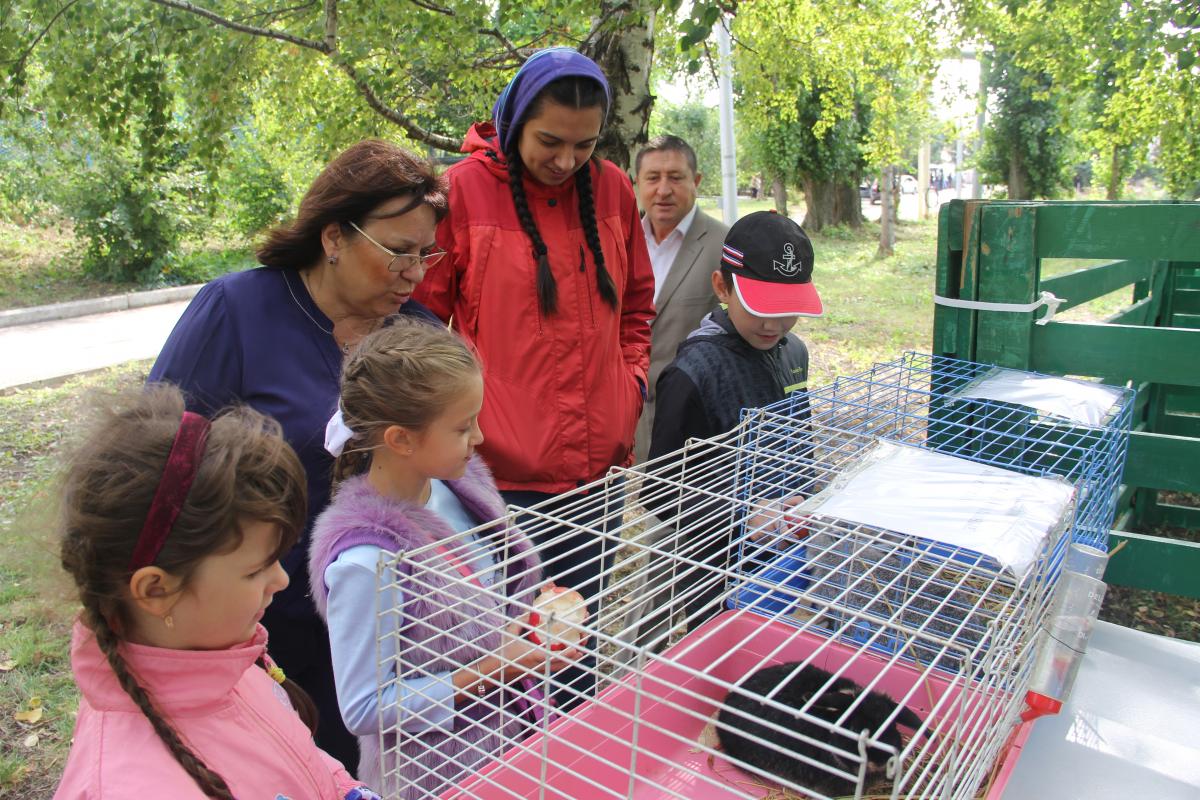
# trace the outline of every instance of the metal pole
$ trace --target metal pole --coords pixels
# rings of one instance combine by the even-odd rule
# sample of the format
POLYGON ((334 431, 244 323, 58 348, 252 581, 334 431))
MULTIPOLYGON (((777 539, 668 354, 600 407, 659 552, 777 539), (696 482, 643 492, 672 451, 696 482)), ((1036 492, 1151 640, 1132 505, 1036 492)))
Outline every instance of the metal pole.
POLYGON ((918 155, 918 188, 917 195, 918 219, 923 220, 930 218, 930 211, 927 193, 930 185, 931 165, 931 145, 928 141, 919 146, 918 155))
POLYGON ((737 184, 732 87, 732 72, 731 43, 726 19, 723 17, 714 25, 717 37, 719 60, 718 82, 719 94, 719 115, 722 185, 722 200, 721 204, 723 220, 726 225, 732 225, 737 220, 737 184))
POLYGON ((955 171, 954 182, 955 198, 962 198, 962 168, 964 152, 964 143, 960 132, 960 137, 956 140, 955 155, 955 171))

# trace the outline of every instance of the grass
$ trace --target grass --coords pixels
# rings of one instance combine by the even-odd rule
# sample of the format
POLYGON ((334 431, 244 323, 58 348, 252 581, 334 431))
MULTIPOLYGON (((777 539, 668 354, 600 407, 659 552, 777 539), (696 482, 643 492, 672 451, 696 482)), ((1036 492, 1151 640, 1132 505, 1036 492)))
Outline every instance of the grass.
POLYGON ((118 294, 167 285, 202 283, 222 274, 252 266, 254 261, 250 246, 245 242, 192 242, 165 267, 158 281, 149 286, 130 282, 117 283, 100 281, 86 274, 82 266, 83 247, 76 239, 69 224, 41 227, 22 227, 0 220, 0 311, 118 294))
POLYGON ((69 380, 57 386, 19 390, 0 396, 0 692, 0 797, 46 797, 61 773, 69 746, 79 697, 71 676, 68 655, 70 625, 75 612, 74 589, 58 564, 54 534, 55 480, 64 441, 75 431, 89 392, 137 385, 143 381, 150 362, 136 362, 69 380), (42 716, 34 723, 17 721, 15 713, 40 707, 42 716))
POLYGON ((877 259, 878 224, 866 223, 861 234, 836 228, 813 236, 815 259, 813 280, 821 296, 826 314, 820 319, 801 319, 794 331, 808 344, 810 352, 810 386, 816 387, 830 383, 836 376, 860 372, 877 362, 892 360, 904 350, 928 352, 931 346, 936 237, 936 222, 899 224, 894 257, 877 259))
POLYGON ((136 290, 136 284, 115 284, 96 280, 85 275, 80 264, 81 251, 69 226, 33 228, 16 226, 0 220, 0 310, 5 310, 109 295, 136 290))

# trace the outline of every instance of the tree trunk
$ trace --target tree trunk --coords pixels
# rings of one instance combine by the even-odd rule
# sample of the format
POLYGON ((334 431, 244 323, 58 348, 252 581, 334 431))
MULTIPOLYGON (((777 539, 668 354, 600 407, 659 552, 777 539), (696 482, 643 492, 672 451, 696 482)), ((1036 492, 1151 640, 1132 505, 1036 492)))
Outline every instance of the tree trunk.
POLYGON ((1111 151, 1110 172, 1106 192, 1106 198, 1111 201, 1120 199, 1120 192, 1122 180, 1122 169, 1119 146, 1114 144, 1111 151))
POLYGON ((787 201, 787 189, 782 178, 778 176, 772 178, 772 194, 777 212, 785 216, 789 216, 787 201))
POLYGON ((1028 200, 1028 181, 1019 150, 1013 148, 1009 163, 1008 194, 1008 200, 1028 200))
MULTIPOLYGON (((608 79, 613 95, 613 104, 596 153, 629 171, 636 151, 648 141, 648 124, 654 98, 651 93, 650 72, 653 58, 655 10, 658 3, 644 0, 622 3, 626 10, 613 15, 585 53, 595 60, 608 79)), ((605 17, 616 4, 610 0, 600 4, 600 17, 605 17)))
POLYGON ((839 186, 837 204, 840 218, 854 230, 861 229, 865 219, 862 213, 862 200, 859 188, 860 179, 857 175, 852 183, 844 183, 839 186))
POLYGON ((876 257, 887 257, 894 254, 895 230, 893 212, 894 196, 891 190, 893 168, 886 167, 882 170, 879 180, 881 204, 880 229, 880 238, 876 257))
POLYGON ((806 206, 806 214, 802 226, 808 232, 818 232, 827 226, 846 224, 854 228, 861 227, 862 222, 861 203, 856 183, 852 185, 843 181, 818 181, 805 178, 803 182, 806 206))

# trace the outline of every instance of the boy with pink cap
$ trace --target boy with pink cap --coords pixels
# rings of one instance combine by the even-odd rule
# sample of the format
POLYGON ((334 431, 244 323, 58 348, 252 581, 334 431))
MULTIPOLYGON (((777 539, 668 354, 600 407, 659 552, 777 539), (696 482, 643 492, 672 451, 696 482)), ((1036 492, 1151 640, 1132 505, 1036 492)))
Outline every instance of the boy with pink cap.
MULTIPOLYGON (((773 212, 756 212, 736 222, 725 237, 720 270, 712 272, 712 288, 724 307, 712 311, 679 347, 675 358, 662 372, 657 383, 657 406, 649 454, 651 460, 680 449, 691 438, 707 438, 724 433, 737 425, 743 409, 761 407, 807 389, 808 350, 791 330, 800 316, 821 316, 822 303, 811 281, 814 256, 810 240, 797 223, 773 212)), ((673 559, 663 557, 647 576, 640 600, 625 618, 630 644, 658 649, 668 641, 672 623, 655 611, 668 605, 671 597, 687 596, 686 625, 694 628, 719 609, 720 586, 696 586, 701 571, 672 569, 673 559)), ((725 566, 731 544, 727 508, 722 508, 720 487, 709 482, 710 493, 697 493, 679 524, 680 535, 658 543, 658 547, 715 566, 725 566)), ((641 497, 650 512, 657 512, 655 497, 641 497)), ((669 478, 671 465, 664 465, 657 474, 669 478)), ((659 492, 658 503, 671 494, 659 492)), ((708 480, 719 483, 721 478, 713 474, 708 480)))
POLYGON ((678 449, 690 438, 706 438, 726 432, 738 423, 742 409, 762 407, 807 388, 808 354, 805 344, 791 330, 800 316, 820 317, 824 309, 811 279, 814 260, 812 244, 798 224, 786 217, 766 210, 748 215, 734 224, 725 238, 720 269, 712 273, 713 290, 725 308, 713 310, 679 347, 675 360, 663 371, 656 388, 659 403, 651 440, 650 459, 678 449))

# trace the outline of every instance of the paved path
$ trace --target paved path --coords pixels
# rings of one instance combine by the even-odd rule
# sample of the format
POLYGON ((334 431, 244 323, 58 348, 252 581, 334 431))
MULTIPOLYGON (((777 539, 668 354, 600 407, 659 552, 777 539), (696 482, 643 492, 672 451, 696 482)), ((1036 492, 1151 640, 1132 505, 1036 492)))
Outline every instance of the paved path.
POLYGON ((88 371, 129 361, 155 357, 188 303, 184 301, 38 323, 0 328, 0 390, 88 371))

